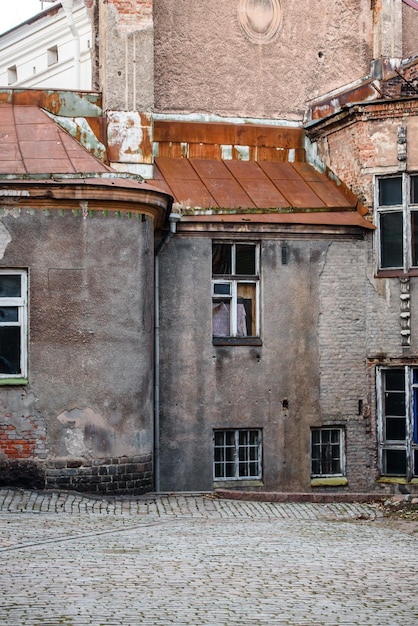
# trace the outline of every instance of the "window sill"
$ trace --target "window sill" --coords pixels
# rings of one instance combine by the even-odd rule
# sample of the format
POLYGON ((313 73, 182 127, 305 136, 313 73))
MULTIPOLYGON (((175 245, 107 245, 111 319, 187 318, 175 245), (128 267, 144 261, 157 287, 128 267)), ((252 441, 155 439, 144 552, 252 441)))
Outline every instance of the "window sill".
POLYGON ((263 481, 258 479, 237 479, 233 480, 215 480, 213 483, 213 489, 226 488, 235 488, 258 487, 264 487, 263 481))
POLYGON ((23 378, 0 378, 0 386, 13 386, 24 385, 28 384, 28 380, 29 379, 21 377, 23 378))
POLYGON ((394 270, 386 269, 382 269, 377 271, 374 278, 406 278, 411 277, 418 276, 418 268, 414 268, 404 272, 404 269, 392 269, 394 270))
POLYGON ((218 346, 261 346, 262 342, 260 338, 256 337, 213 337, 213 345, 218 346))
POLYGON ((348 481, 346 477, 340 476, 334 476, 336 477, 318 478, 312 478, 310 483, 311 487, 335 487, 344 486, 348 485, 348 481))
POLYGON ((412 479, 408 481, 405 477, 382 477, 376 480, 376 482, 382 484, 402 484, 406 485, 411 484, 418 484, 418 478, 412 478, 412 479))

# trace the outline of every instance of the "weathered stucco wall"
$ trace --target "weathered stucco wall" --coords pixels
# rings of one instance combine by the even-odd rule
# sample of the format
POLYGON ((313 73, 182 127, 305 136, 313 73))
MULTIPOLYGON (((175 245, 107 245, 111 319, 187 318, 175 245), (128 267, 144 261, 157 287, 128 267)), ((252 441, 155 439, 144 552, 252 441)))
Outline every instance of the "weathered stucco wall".
MULTIPOLYGON (((266 43, 260 43, 248 36, 238 18, 239 0, 228 1, 220 0, 154 0, 155 56, 155 105, 157 111, 186 113, 193 112, 215 113, 221 115, 248 116, 299 120, 303 114, 306 101, 369 74, 372 57, 373 12, 369 0, 352 0, 342 3, 331 3, 327 0, 280 0, 281 23, 277 33, 266 43)), ((261 12, 261 3, 248 2, 250 14, 253 6, 261 12)))
MULTIPOLYGON (((94 213, 87 216, 75 215, 71 210, 46 212, 22 210, 18 212, 8 211, 1 216, 2 244, 0 268, 27 268, 29 272, 29 384, 16 387, 0 387, 0 404, 7 409, 7 419, 0 426, 2 433, 19 440, 28 453, 22 456, 40 462, 47 475, 47 484, 80 488, 114 490, 150 488, 152 484, 151 467, 152 448, 153 392, 152 356, 153 352, 153 226, 151 220, 123 215, 94 213), (115 469, 122 458, 133 466, 115 469), (98 472, 97 464, 115 468, 98 472), (138 468, 141 464, 148 467, 139 478, 138 468), (84 466, 84 476, 76 475, 80 466, 84 466)), ((1 437, 0 460, 20 458, 7 444, 7 438, 1 437)))
MULTIPOLYGON (((375 457, 376 435, 371 421, 367 367, 367 342, 370 327, 374 328, 383 297, 374 289, 367 291, 368 240, 288 239, 288 265, 281 265, 281 240, 265 239, 262 243, 262 346, 213 346, 211 332, 211 239, 178 236, 166 249, 161 278, 162 282, 161 335, 163 350, 163 365, 161 377, 161 489, 210 490, 213 485, 213 428, 263 428, 264 490, 310 490, 310 428, 317 426, 345 426, 347 441, 347 477, 349 491, 375 490, 376 470, 375 457), (365 409, 359 413, 359 399, 365 409)), ((400 342, 398 300, 384 301, 385 319, 393 319, 387 328, 379 326, 383 345, 390 345, 393 327, 397 328, 396 341, 400 342)))
POLYGON ((153 4, 152 0, 109 0, 105 2, 100 2, 100 10, 97 22, 99 43, 99 77, 100 89, 103 93, 104 108, 109 109, 147 112, 152 109, 154 102, 154 41, 153 20, 152 16, 153 4))

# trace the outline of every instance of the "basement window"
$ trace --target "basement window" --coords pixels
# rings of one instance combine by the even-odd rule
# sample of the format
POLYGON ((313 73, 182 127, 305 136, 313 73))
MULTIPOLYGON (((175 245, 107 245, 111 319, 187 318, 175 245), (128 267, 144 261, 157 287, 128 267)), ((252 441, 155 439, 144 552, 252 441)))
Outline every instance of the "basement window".
POLYGON ((246 339, 259 337, 259 245, 254 243, 221 243, 213 242, 212 247, 212 312, 213 340, 214 344, 233 343, 250 343, 246 339))
POLYGON ((377 179, 376 194, 377 218, 377 249, 379 270, 393 270, 397 273, 405 273, 413 269, 418 269, 418 174, 404 174, 381 178, 377 179))
POLYGON ((385 477, 401 477, 408 481, 418 476, 418 367, 404 366, 406 367, 384 368, 378 369, 377 374, 379 458, 379 466, 380 474, 385 477))
POLYGON ((345 434, 343 428, 320 427, 311 429, 311 477, 324 477, 343 476, 345 473, 345 462, 344 447, 345 434))
POLYGON ((27 376, 27 273, 22 270, 8 270, 2 269, 0 273, 0 382, 19 380, 27 376))
POLYGON ((214 430, 214 480, 261 480, 262 476, 262 433, 260 429, 230 429, 226 430, 214 430))

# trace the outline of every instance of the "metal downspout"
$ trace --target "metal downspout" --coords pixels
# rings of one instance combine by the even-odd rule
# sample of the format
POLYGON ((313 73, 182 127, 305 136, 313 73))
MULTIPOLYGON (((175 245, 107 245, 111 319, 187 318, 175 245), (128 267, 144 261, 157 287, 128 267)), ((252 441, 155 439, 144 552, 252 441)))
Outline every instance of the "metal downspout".
POLYGON ((154 359, 154 492, 160 492, 160 348, 160 315, 159 311, 160 287, 159 261, 161 253, 173 237, 176 232, 177 226, 177 222, 181 219, 181 215, 176 213, 169 214, 169 221, 170 227, 168 232, 155 251, 154 260, 154 359))
POLYGON ((75 89, 81 89, 81 72, 80 49, 80 36, 78 31, 75 25, 73 15, 73 0, 61 0, 61 5, 65 12, 68 24, 73 37, 74 45, 74 54, 75 76, 75 82, 76 84, 75 89))

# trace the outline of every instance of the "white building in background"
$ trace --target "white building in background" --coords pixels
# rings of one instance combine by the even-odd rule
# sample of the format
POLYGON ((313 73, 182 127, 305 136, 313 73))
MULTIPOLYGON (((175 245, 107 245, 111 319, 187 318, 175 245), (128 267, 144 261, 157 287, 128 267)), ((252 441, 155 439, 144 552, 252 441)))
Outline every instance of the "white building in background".
POLYGON ((92 38, 92 30, 86 7, 83 0, 64 0, 60 3, 56 3, 38 14, 0 36, 0 87, 26 88, 91 90, 92 86, 91 56, 92 38))

